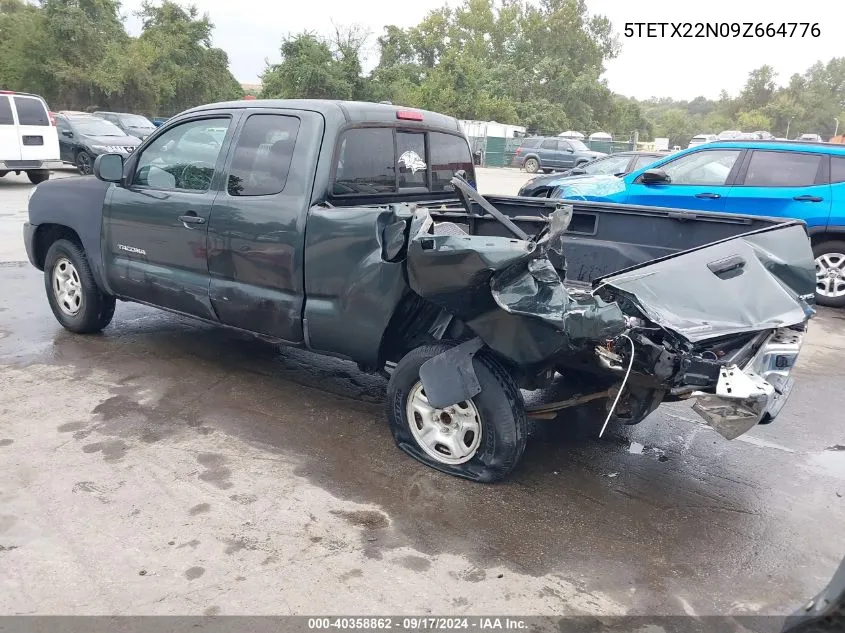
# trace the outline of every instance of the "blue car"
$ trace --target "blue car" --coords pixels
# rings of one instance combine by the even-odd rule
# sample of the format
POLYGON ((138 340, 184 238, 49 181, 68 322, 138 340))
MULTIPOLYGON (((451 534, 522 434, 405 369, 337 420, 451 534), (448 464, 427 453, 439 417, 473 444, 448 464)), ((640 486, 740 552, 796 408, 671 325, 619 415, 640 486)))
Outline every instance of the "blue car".
POLYGON ((816 260, 817 279, 816 300, 819 305, 845 308, 845 145, 757 140, 712 142, 681 151, 620 178, 613 176, 584 176, 563 181, 549 196, 553 198, 565 198, 717 212, 802 219, 807 224, 816 260))

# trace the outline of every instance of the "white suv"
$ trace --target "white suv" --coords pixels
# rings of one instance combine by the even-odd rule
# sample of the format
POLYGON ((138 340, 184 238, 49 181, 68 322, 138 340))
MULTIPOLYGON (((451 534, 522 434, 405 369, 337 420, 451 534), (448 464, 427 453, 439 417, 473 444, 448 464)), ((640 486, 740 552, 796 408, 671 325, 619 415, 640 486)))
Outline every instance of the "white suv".
POLYGON ((0 90, 0 177, 11 171, 18 173, 26 172, 30 181, 35 184, 45 181, 49 178, 51 169, 62 167, 57 130, 54 119, 41 96, 0 90))

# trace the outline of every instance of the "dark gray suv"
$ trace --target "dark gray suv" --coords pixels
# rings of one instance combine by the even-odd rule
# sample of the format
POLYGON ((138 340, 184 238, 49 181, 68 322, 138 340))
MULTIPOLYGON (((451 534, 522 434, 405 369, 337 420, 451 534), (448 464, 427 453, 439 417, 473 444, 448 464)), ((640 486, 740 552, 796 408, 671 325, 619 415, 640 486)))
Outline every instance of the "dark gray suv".
POLYGON ((527 172, 532 173, 542 170, 547 173, 568 169, 579 166, 600 157, 607 156, 603 153, 590 150, 584 143, 576 139, 567 139, 555 137, 527 137, 517 149, 511 166, 524 168, 527 172))

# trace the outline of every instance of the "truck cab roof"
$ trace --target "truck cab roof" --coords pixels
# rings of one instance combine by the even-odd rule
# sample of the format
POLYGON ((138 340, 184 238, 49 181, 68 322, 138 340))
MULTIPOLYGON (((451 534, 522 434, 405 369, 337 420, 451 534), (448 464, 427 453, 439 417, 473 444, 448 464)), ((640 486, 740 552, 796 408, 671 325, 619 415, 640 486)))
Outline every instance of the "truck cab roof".
POLYGON ((292 109, 313 111, 321 114, 328 120, 336 118, 344 119, 346 124, 365 123, 398 123, 429 128, 436 128, 462 132, 456 118, 430 111, 396 105, 357 101, 322 100, 314 99, 258 99, 246 101, 242 100, 216 103, 200 106, 187 111, 183 115, 205 110, 244 108, 292 109))

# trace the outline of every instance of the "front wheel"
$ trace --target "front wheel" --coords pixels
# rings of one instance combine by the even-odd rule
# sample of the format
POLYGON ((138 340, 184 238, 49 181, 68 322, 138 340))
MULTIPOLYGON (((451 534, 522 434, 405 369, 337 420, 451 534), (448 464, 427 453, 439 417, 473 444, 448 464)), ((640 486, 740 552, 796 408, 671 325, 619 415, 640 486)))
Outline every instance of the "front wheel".
POLYGON ((445 473, 479 482, 492 482, 502 479, 513 470, 521 458, 527 440, 527 423, 521 393, 511 376, 498 360, 483 350, 474 355, 473 365, 482 389, 480 393, 471 399, 442 409, 430 406, 418 372, 423 363, 450 348, 446 344, 434 344, 417 348, 408 353, 397 365, 389 381, 387 392, 387 412, 393 436, 399 448, 421 462, 445 473))
POLYGON ((99 332, 109 324, 113 316, 116 302, 114 297, 103 293, 96 284, 85 254, 81 247, 72 241, 61 239, 51 245, 46 255, 44 267, 44 280, 49 304, 54 315, 61 325, 72 332, 88 334, 99 332))
POLYGON ((527 158, 524 163, 524 168, 526 172, 531 173, 536 173, 539 169, 539 161, 535 158, 527 158))
POLYGON ((87 152, 83 150, 77 153, 75 164, 80 174, 85 175, 93 174, 93 166, 94 158, 87 152))
POLYGON ((827 241, 816 244, 813 248, 813 254, 815 259, 816 275, 816 285, 815 300, 819 305, 838 308, 845 307, 845 241, 827 241))

